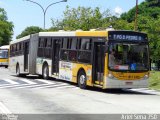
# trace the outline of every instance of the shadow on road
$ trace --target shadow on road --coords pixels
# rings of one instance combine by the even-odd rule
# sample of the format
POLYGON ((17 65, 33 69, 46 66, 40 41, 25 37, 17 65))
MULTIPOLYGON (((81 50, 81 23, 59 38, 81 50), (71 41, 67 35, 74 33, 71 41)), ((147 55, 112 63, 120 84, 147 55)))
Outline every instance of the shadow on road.
MULTIPOLYGON (((110 94, 119 94, 119 95, 123 94, 138 95, 156 95, 158 94, 144 92, 140 91, 135 91, 131 89, 104 89, 92 87, 87 87, 86 91, 87 90, 96 92, 100 92, 110 94)), ((53 78, 49 78, 48 82, 49 81, 54 81, 58 83, 59 82, 67 83, 67 84, 78 87, 76 83, 71 83, 71 82, 58 79, 53 78)), ((41 78, 43 77, 36 75, 29 75, 25 76, 17 77, 18 78, 24 78, 29 79, 34 81, 34 79, 40 79, 45 80, 41 78)), ((15 77, 17 76, 13 75, 11 75, 15 77)))
MULTIPOLYGON (((35 81, 33 80, 36 79, 41 79, 45 81, 46 80, 41 77, 42 76, 34 75, 23 75, 20 77, 18 77, 14 75, 11 75, 17 78, 18 79, 23 78, 31 80, 35 81)), ((61 82, 65 83, 76 86, 78 85, 76 83, 72 83, 68 81, 57 79, 53 78, 49 78, 48 81, 54 81, 58 83, 58 82, 62 83, 61 82)))
POLYGON ((122 95, 126 94, 133 95, 156 95, 158 94, 144 92, 140 91, 135 91, 131 89, 107 89, 93 88, 89 87, 88 90, 95 91, 96 92, 100 92, 110 94, 115 94, 122 95))

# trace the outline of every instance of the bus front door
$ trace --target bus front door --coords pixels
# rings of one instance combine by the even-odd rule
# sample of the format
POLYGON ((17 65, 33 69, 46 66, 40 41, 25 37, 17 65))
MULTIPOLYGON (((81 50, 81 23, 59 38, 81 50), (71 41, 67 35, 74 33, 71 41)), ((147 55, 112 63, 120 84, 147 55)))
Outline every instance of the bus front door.
POLYGON ((53 52, 52 57, 52 74, 58 75, 59 71, 59 59, 60 45, 60 40, 56 39, 58 40, 54 40, 53 43, 53 50, 52 54, 53 52))
POLYGON ((27 72, 28 70, 28 61, 29 47, 29 42, 24 42, 24 71, 27 72))
POLYGON ((103 48, 104 48, 104 43, 102 42, 95 42, 94 44, 93 59, 93 67, 92 72, 93 70, 93 76, 92 76, 94 84, 104 85, 103 84, 104 69, 104 60, 105 56, 103 48))

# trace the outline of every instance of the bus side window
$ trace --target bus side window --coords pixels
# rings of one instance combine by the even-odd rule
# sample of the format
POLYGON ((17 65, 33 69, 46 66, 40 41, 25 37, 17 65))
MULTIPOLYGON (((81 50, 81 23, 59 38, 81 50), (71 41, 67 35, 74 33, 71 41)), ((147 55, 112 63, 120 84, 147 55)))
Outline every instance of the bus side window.
POLYGON ((77 48, 77 39, 76 38, 72 38, 71 44, 71 48, 72 50, 76 50, 77 48))
POLYGON ((51 53, 52 46, 52 42, 51 38, 47 38, 45 39, 45 43, 44 54, 45 58, 51 58, 52 54, 51 53))
POLYGON ((14 45, 12 45, 12 56, 14 56, 14 45))
POLYGON ((48 42, 47 38, 44 38, 44 48, 48 47, 47 46, 47 40, 48 42))
POLYGON ((21 43, 19 43, 19 51, 21 51, 21 43))
POLYGON ((23 54, 24 50, 24 42, 22 42, 21 45, 21 54, 23 54))
POLYGON ((83 50, 85 50, 86 42, 86 40, 85 39, 81 39, 81 45, 80 49, 83 50))
POLYGON ((81 44, 80 49, 83 50, 91 50, 91 42, 92 44, 91 39, 87 38, 82 38, 81 40, 81 44))
POLYGON ((63 40, 63 44, 62 48, 65 49, 67 49, 69 43, 68 42, 68 38, 64 38, 63 40))
POLYGON ((70 41, 69 49, 71 49, 67 52, 69 52, 68 56, 68 60, 71 61, 77 61, 77 50, 76 52, 77 46, 77 39, 75 38, 70 38, 69 42, 70 41))
POLYGON ((44 57, 44 38, 39 38, 38 53, 38 57, 44 57))
POLYGON ((84 38, 80 39, 80 48, 78 54, 78 61, 81 62, 86 63, 90 63, 91 61, 91 40, 92 42, 91 38, 84 38))
POLYGON ((16 46, 14 43, 13 48, 13 56, 15 56, 16 46))
POLYGON ((46 47, 51 48, 52 46, 52 42, 51 38, 49 38, 47 39, 47 43, 46 47))
POLYGON ((91 42, 86 42, 86 45, 85 50, 91 50, 91 44, 92 46, 91 42))
POLYGON ((45 39, 41 38, 39 40, 39 47, 44 47, 44 40, 45 39))
POLYGON ((67 38, 63 38, 62 41, 62 45, 61 49, 60 58, 61 60, 65 60, 68 61, 68 50, 67 49, 69 45, 69 39, 67 38))
POLYGON ((10 50, 9 48, 10 52, 10 57, 12 57, 12 45, 10 45, 10 50))

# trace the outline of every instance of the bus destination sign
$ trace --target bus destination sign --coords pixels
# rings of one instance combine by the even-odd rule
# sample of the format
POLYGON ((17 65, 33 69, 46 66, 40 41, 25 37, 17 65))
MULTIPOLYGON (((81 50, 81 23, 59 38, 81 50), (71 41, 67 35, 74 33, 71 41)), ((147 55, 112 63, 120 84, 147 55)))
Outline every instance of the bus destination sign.
POLYGON ((127 31, 110 31, 109 34, 109 38, 110 40, 114 40, 129 41, 146 41, 147 39, 147 38, 146 34, 142 33, 133 32, 127 31))
POLYGON ((113 37, 113 39, 117 40, 115 39, 120 40, 131 40, 142 41, 143 40, 142 36, 132 35, 126 35, 118 34, 114 34, 113 37))

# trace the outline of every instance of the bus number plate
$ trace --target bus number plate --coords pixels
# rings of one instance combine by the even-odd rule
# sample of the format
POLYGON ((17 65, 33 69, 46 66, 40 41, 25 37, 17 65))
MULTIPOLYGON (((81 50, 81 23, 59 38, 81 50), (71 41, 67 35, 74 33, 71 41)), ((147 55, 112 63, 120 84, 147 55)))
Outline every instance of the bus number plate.
POLYGON ((126 85, 133 85, 133 82, 125 82, 126 85))

